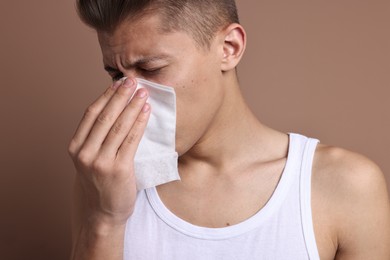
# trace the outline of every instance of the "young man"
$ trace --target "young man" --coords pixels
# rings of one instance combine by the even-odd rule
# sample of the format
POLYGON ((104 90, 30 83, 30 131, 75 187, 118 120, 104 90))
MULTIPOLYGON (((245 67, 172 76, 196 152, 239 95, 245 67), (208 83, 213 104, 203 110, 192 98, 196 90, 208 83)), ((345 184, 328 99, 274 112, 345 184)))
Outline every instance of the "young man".
POLYGON ((384 177, 377 165, 363 156, 340 148, 317 144, 318 140, 292 133, 281 133, 260 123, 247 106, 240 92, 235 69, 245 51, 246 33, 238 21, 234 0, 192 1, 176 0, 78 0, 77 5, 82 20, 97 31, 105 68, 116 82, 88 108, 69 146, 69 152, 77 168, 78 214, 72 259, 307 259, 365 259, 390 260, 390 206, 384 177), (135 91, 135 77, 173 87, 177 96, 176 150, 179 155, 179 172, 182 179, 136 193, 133 159, 153 107, 146 102, 148 94, 146 90, 138 90, 128 106, 127 101, 135 91), (125 76, 129 78, 123 82, 118 80, 125 76))

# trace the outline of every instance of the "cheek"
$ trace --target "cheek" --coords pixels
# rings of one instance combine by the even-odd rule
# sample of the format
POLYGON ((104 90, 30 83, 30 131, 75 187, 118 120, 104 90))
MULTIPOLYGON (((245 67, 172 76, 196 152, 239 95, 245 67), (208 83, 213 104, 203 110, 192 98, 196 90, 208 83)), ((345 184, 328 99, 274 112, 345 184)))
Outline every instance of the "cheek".
POLYGON ((206 80, 193 80, 189 85, 182 85, 182 88, 176 91, 177 95, 177 136, 179 140, 184 139, 188 139, 188 142, 196 142, 206 130, 217 111, 220 103, 220 96, 218 92, 218 86, 210 83, 213 83, 206 80))
POLYGON ((177 98, 178 124, 182 129, 189 128, 196 128, 203 123, 207 123, 208 118, 212 116, 215 113, 223 95, 220 78, 218 72, 205 68, 200 68, 192 73, 188 78, 175 85, 175 90, 177 98))
POLYGON ((217 69, 215 64, 212 66, 204 66, 204 64, 211 64, 206 62, 200 65, 198 61, 198 67, 191 70, 187 70, 184 68, 176 76, 174 85, 177 101, 177 123, 176 138, 177 144, 181 147, 191 147, 202 135, 210 124, 221 102, 222 92, 219 73, 222 73, 217 69))

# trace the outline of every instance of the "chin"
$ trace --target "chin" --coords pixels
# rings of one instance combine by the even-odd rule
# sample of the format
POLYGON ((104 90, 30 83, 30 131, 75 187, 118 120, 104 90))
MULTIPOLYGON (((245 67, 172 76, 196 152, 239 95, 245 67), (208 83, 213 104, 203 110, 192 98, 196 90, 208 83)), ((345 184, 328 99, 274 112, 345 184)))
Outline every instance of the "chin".
POLYGON ((187 148, 187 150, 182 147, 183 146, 178 145, 178 143, 176 143, 176 147, 175 149, 178 154, 179 157, 185 154, 188 150, 187 148))
MULTIPOLYGON (((176 140, 176 144, 175 149, 178 154, 179 157, 183 155, 189 151, 192 147, 194 145, 191 145, 182 141, 178 140, 176 140)), ((187 141, 188 143, 188 140, 187 141)))

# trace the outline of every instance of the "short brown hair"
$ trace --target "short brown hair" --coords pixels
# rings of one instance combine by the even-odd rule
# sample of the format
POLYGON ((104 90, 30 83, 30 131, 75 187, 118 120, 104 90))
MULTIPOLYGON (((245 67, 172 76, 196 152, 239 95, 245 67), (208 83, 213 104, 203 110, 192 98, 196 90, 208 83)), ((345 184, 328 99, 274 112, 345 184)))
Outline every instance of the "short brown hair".
POLYGON ((156 12, 161 15, 162 21, 162 27, 165 31, 180 30, 188 32, 199 45, 204 47, 209 45, 214 36, 216 31, 222 27, 232 23, 239 23, 238 15, 236 5, 234 0, 77 0, 76 4, 78 13, 81 19, 84 23, 98 31, 108 32, 112 32, 123 22, 128 19, 134 19, 142 15, 147 11, 156 12))

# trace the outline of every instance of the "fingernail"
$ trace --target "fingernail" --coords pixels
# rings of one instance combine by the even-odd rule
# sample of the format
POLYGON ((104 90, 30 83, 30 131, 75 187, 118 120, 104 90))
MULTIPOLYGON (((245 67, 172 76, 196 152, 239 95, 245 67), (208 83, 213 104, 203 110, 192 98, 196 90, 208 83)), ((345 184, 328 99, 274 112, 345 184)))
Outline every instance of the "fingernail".
POLYGON ((133 86, 134 84, 134 82, 132 80, 128 79, 126 79, 123 84, 123 86, 128 88, 133 86))
POLYGON ((142 98, 144 98, 146 95, 146 91, 142 89, 140 89, 139 91, 138 89, 137 96, 137 97, 142 98))
POLYGON ((112 86, 112 87, 115 91, 122 83, 122 81, 120 80, 115 82, 114 83, 112 86))
POLYGON ((150 105, 147 103, 143 106, 142 111, 142 112, 146 113, 147 112, 150 110, 150 105))

